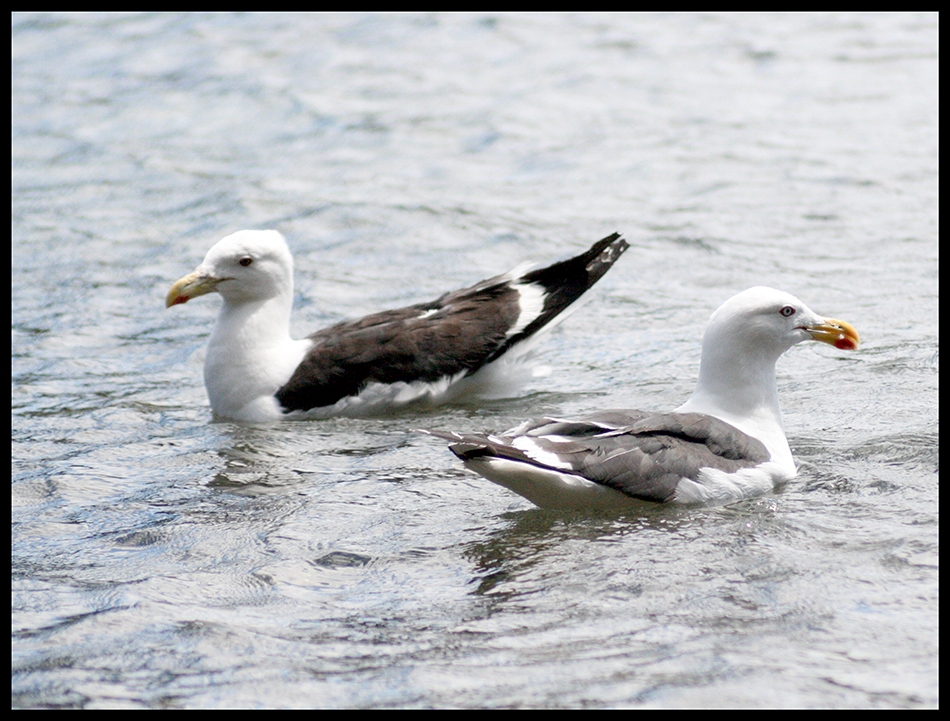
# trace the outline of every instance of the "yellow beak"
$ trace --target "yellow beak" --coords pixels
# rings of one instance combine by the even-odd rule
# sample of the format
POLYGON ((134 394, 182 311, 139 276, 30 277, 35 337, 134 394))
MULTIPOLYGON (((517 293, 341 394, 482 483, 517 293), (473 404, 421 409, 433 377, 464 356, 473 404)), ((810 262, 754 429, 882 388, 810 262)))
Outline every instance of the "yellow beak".
POLYGON ((831 318, 824 318, 820 324, 803 328, 812 335, 812 339, 823 342, 844 350, 854 350, 858 347, 860 340, 858 333, 848 322, 831 318))
POLYGON ((207 276, 197 270, 183 277, 173 284, 166 298, 166 308, 186 302, 192 298, 209 293, 214 291, 221 279, 207 276))

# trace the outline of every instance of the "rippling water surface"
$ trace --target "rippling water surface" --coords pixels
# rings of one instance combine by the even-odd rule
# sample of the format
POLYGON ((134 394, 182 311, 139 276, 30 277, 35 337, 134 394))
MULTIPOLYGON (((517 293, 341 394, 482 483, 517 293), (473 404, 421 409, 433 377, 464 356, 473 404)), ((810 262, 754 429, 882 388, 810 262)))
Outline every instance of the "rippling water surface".
POLYGON ((12 15, 12 704, 19 707, 935 707, 938 703, 937 19, 935 14, 551 15, 46 15, 12 15), (214 296, 165 311, 164 294, 223 235, 247 227, 280 229, 297 256, 294 334, 372 311, 423 300, 529 261, 565 258, 617 229, 633 247, 597 287, 590 302, 550 337, 540 357, 553 371, 509 400, 373 420, 342 419, 254 426, 212 422, 200 376, 204 347, 220 303, 214 296), (538 414, 576 415, 608 407, 675 408, 693 388, 703 323, 723 299, 756 283, 785 288, 822 313, 852 321, 865 341, 855 354, 815 344, 793 348, 779 363, 780 395, 800 477, 772 495, 716 509, 653 508, 629 515, 548 513, 464 470, 441 443, 413 429, 499 430, 538 414))

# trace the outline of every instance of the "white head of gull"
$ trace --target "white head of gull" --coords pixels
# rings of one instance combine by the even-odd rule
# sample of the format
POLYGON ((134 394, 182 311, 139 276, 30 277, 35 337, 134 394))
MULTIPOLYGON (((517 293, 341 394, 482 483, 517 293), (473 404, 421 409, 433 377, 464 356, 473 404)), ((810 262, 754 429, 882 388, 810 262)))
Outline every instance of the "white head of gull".
POLYGON ((215 243, 195 271, 177 281, 166 296, 166 308, 215 291, 224 301, 209 342, 204 369, 205 384, 215 417, 249 422, 334 415, 373 415, 408 406, 431 405, 464 398, 503 395, 532 374, 524 362, 538 340, 577 307, 576 301, 612 266, 628 246, 616 233, 602 239, 581 255, 535 271, 523 267, 431 301, 339 323, 298 341, 291 338, 289 329, 293 297, 293 258, 282 235, 275 230, 242 230, 215 243))
POLYGON ((859 337, 853 326, 843 321, 819 316, 793 295, 771 288, 753 287, 729 299, 712 314, 704 334, 698 382, 690 399, 671 413, 652 413, 636 410, 608 410, 576 420, 545 418, 532 420, 496 436, 436 431, 425 431, 453 442, 450 449, 471 469, 527 498, 538 506, 552 508, 615 508, 631 502, 720 503, 760 494, 795 476, 796 470, 783 427, 775 377, 775 363, 784 352, 801 341, 817 340, 847 351, 858 347, 859 337))
POLYGON ((280 416, 273 394, 293 373, 311 345, 308 340, 293 340, 289 333, 293 294, 293 258, 282 235, 274 230, 261 231, 240 231, 224 238, 212 247, 196 270, 175 283, 167 296, 166 307, 183 303, 195 297, 212 292, 220 293, 224 301, 209 342, 204 367, 205 386, 215 414, 223 418, 263 422, 280 416))

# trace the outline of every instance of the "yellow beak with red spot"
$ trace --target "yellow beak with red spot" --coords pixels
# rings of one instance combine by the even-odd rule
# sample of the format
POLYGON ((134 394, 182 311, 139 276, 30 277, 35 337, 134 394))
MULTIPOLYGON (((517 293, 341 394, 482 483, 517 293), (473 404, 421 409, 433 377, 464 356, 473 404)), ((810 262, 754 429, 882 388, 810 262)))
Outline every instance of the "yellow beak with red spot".
POLYGON ((184 303, 193 298, 215 291, 217 285, 223 279, 210 276, 197 270, 175 281, 166 298, 166 308, 184 303))
POLYGON ((802 328, 811 335, 812 339, 832 345, 843 350, 855 350, 861 341, 855 328, 845 321, 831 318, 824 318, 819 324, 802 328))

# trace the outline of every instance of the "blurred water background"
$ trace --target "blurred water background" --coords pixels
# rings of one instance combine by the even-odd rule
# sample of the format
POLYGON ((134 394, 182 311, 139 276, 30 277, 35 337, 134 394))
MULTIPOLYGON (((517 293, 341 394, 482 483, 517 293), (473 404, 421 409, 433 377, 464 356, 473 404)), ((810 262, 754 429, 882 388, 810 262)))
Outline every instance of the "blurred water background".
POLYGON ((12 14, 12 703, 14 707, 815 707, 911 708, 938 706, 938 22, 936 13, 776 14, 12 14), (552 372, 509 400, 380 419, 343 419, 253 426, 212 422, 201 378, 204 347, 221 301, 211 296, 165 311, 164 294, 220 237, 241 228, 276 228, 286 235, 297 260, 294 334, 373 311, 424 300, 531 260, 544 263, 570 256, 617 229, 633 246, 540 353, 552 372), (443 444, 412 429, 501 430, 534 415, 572 416, 608 407, 674 408, 693 389, 704 322, 722 300, 756 283, 782 287, 821 313, 853 322, 864 341, 855 354, 812 343, 792 349, 778 367, 785 422, 801 476, 774 494, 719 509, 658 508, 628 515, 547 512, 464 470, 443 444))

